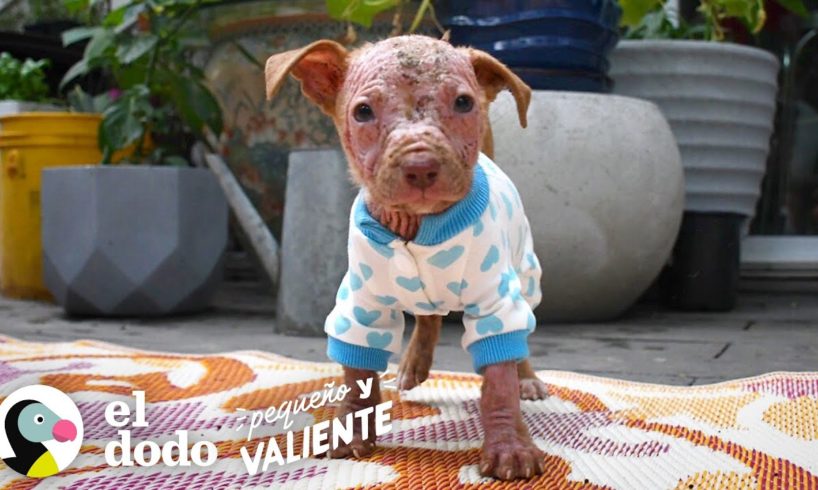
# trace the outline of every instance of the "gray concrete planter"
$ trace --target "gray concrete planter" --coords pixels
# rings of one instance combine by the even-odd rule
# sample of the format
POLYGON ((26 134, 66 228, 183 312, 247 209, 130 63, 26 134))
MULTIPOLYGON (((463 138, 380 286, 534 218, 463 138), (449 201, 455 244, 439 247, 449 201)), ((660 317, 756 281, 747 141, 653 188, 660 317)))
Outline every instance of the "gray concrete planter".
POLYGON ((337 289, 348 268, 347 241, 349 230, 349 214, 357 191, 350 182, 346 159, 341 149, 292 151, 289 156, 281 250, 281 269, 278 294, 277 327, 280 333, 323 336, 324 321, 334 306, 337 289))
POLYGON ((596 321, 614 318, 631 306, 656 278, 671 252, 682 216, 684 193, 683 171, 677 147, 668 123, 654 104, 634 98, 606 95, 560 92, 534 91, 528 114, 528 129, 519 128, 513 97, 504 92, 492 106, 490 114, 494 134, 496 162, 511 178, 519 189, 532 230, 534 246, 543 268, 543 300, 536 312, 538 319, 544 321, 596 321))
POLYGON ((701 212, 730 212, 752 217, 760 191, 760 184, 764 174, 776 104, 778 61, 771 53, 755 48, 726 43, 669 40, 655 41, 621 41, 611 56, 611 75, 615 82, 614 93, 647 99, 656 103, 669 121, 679 145, 686 176, 686 210, 701 212))
POLYGON ((70 314, 116 316, 148 316, 192 312, 205 308, 221 279, 223 255, 227 240, 227 203, 212 173, 204 169, 137 166, 65 167, 45 170, 42 179, 42 229, 44 280, 57 301, 70 314))

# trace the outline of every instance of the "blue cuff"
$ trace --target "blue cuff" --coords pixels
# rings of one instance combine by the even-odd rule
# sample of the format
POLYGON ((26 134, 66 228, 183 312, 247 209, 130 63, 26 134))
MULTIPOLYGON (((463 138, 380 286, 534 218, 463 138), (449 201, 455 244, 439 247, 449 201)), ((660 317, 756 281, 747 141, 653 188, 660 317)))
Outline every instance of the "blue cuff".
POLYGON ((518 330, 510 332, 483 338, 472 343, 466 348, 472 357, 475 372, 479 373, 488 365, 511 361, 521 361, 527 358, 529 354, 527 339, 530 332, 527 330, 518 330))
POLYGON ((369 347, 360 346, 347 343, 332 337, 328 338, 327 354, 330 359, 347 367, 377 371, 385 371, 388 366, 388 361, 392 353, 386 350, 369 347))

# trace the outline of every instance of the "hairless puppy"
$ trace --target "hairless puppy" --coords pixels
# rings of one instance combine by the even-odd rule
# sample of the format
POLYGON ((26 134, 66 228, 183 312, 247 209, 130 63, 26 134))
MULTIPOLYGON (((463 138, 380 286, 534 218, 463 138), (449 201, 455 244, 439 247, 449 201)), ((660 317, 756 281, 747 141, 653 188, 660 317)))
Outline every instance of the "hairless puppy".
MULTIPOLYGON (((516 100, 520 123, 524 126, 531 90, 505 66, 486 53, 422 36, 399 36, 349 51, 336 42, 324 40, 270 57, 266 65, 267 96, 273 98, 289 73, 300 82, 303 94, 333 119, 349 164, 352 179, 361 189, 351 212, 349 244, 350 267, 338 291, 336 306, 326 321, 329 357, 344 366, 345 383, 354 390, 345 398, 338 417, 382 401, 376 384, 370 397, 364 400, 356 390, 356 380, 373 377, 386 368, 390 355, 400 350, 405 310, 415 315, 417 324, 399 369, 398 387, 410 390, 427 379, 444 314, 464 310, 464 344, 483 379, 480 407, 485 436, 479 466, 481 474, 505 480, 531 477, 544 471, 544 455, 532 441, 520 411, 520 398, 541 399, 548 394, 528 363, 527 335, 536 327, 532 309, 540 301, 540 267, 532 246, 530 232, 516 188, 492 161, 488 106, 501 90, 509 89, 516 100)), ((362 438, 359 426, 351 443, 330 451, 330 457, 368 457, 376 447, 374 437, 362 438)))

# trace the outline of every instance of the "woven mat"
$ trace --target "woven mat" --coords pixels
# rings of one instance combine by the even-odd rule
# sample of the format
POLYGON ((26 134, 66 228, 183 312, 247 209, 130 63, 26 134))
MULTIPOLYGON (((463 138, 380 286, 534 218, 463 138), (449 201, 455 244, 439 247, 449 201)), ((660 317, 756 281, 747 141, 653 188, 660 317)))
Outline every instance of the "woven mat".
MULTIPOLYGON (((434 488, 661 489, 818 489, 818 373, 779 373, 707 386, 675 387, 620 381, 564 372, 544 371, 538 374, 549 386, 552 396, 543 402, 523 402, 524 415, 536 442, 547 454, 547 473, 535 480, 504 483, 480 478, 476 467, 482 435, 478 419, 479 378, 473 375, 437 372, 420 387, 402 395, 386 390, 385 397, 394 401, 392 431, 381 439, 375 455, 361 460, 306 459, 250 476, 238 452, 243 445, 252 450, 257 443, 283 431, 269 425, 257 429, 249 443, 237 409, 264 409, 322 388, 330 380, 340 384, 340 369, 332 364, 299 362, 263 352, 237 352, 204 356, 145 352, 97 342, 31 343, 0 337, 0 395, 5 396, 21 386, 40 383, 53 386, 72 396, 84 417, 85 431, 83 450, 68 470, 42 481, 24 478, 0 464, 0 488, 150 489, 234 488, 434 488), (104 421, 104 408, 111 400, 129 400, 132 389, 146 390, 148 428, 132 430, 133 440, 172 441, 176 429, 190 430, 190 439, 216 442, 220 456, 213 466, 182 471, 161 465, 123 469, 106 466, 103 454, 105 444, 116 437, 116 430, 104 421)), ((294 429, 333 415, 330 406, 297 417, 294 429)))

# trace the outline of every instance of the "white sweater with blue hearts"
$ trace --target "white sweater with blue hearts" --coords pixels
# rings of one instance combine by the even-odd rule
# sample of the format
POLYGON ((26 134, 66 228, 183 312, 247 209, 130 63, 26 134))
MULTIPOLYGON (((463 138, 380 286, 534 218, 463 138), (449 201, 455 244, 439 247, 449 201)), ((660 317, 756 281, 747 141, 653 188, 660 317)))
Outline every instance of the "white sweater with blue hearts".
POLYGON ((475 370, 479 372, 487 365, 513 360, 520 361, 528 356, 527 337, 537 325, 532 310, 541 300, 540 280, 541 269, 533 248, 531 233, 518 192, 512 182, 489 158, 481 154, 475 167, 472 188, 468 195, 443 213, 424 217, 414 240, 406 242, 387 229, 369 214, 361 192, 352 207, 348 247, 349 269, 339 288, 335 307, 326 319, 325 332, 329 335, 328 356, 346 367, 384 371, 391 354, 400 352, 404 326, 404 312, 420 315, 444 315, 452 311, 463 311, 464 332, 461 345, 472 355, 475 370))

